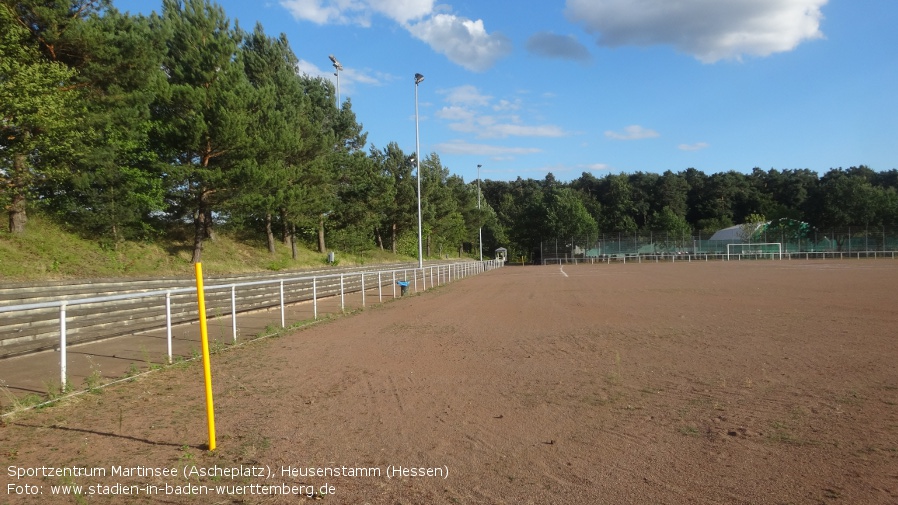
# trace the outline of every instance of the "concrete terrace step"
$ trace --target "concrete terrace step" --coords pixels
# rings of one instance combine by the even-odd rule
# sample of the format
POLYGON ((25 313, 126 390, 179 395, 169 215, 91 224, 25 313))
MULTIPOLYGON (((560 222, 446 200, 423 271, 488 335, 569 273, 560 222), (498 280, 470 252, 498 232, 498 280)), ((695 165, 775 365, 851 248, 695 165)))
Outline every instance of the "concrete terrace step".
MULTIPOLYGON (((135 333, 165 326, 165 290, 189 290, 170 294, 171 323, 177 324, 196 320, 198 313, 196 305, 195 279, 167 278, 163 279, 60 281, 33 283, 9 283, 0 285, 0 307, 37 304, 54 304, 47 307, 0 313, 0 358, 58 347, 60 331, 60 302, 66 300, 66 331, 68 343, 78 343, 135 333), (79 300, 134 294, 135 298, 84 303, 79 300), (150 296, 137 297, 149 293, 156 293, 150 296)), ((281 304, 281 281, 283 281, 283 303, 289 304, 312 300, 313 292, 312 277, 315 277, 315 294, 318 299, 341 295, 340 274, 343 274, 343 293, 360 292, 365 271, 365 290, 377 289, 377 274, 369 267, 354 268, 212 277, 204 279, 207 314, 211 317, 231 314, 232 284, 237 313, 276 307, 281 304)), ((397 279, 404 270, 413 270, 415 265, 403 264, 378 265, 378 270, 398 270, 397 279)), ((393 276, 385 274, 381 278, 381 286, 390 286, 393 276)))

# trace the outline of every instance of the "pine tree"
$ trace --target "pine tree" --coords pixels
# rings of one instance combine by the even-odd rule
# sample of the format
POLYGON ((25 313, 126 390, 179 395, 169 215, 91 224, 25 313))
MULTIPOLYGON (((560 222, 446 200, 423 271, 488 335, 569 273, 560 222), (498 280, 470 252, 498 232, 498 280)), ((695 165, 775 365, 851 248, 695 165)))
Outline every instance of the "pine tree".
POLYGON ((214 211, 232 195, 248 157, 251 138, 247 132, 253 124, 254 115, 250 108, 253 92, 237 53, 241 37, 239 30, 231 25, 222 8, 205 0, 163 0, 162 15, 154 19, 155 27, 165 34, 166 54, 163 60, 163 68, 167 76, 167 89, 154 105, 156 125, 155 136, 160 156, 170 164, 167 176, 171 198, 184 210, 190 209, 194 223, 193 262, 200 262, 204 240, 213 238, 212 225, 214 211))
POLYGON ((160 165, 149 143, 150 122, 150 105, 159 93, 165 77, 160 68, 163 51, 162 39, 153 31, 147 18, 122 14, 110 8, 88 17, 68 34, 79 41, 77 47, 84 53, 72 56, 79 64, 76 84, 82 91, 86 112, 81 128, 92 133, 82 138, 81 156, 68 159, 69 170, 62 179, 49 181, 41 187, 43 201, 71 226, 88 235, 107 238, 116 243, 125 238, 143 237, 151 230, 151 215, 165 208, 160 165))
POLYGON ((37 2, 15 2, 4 0, 0 3, 0 199, 8 213, 10 233, 22 233, 26 229, 28 200, 34 193, 36 180, 56 178, 64 169, 58 161, 70 155, 84 132, 78 125, 84 109, 79 88, 74 85, 76 70, 58 58, 66 47, 62 42, 69 23, 77 23, 82 9, 89 10, 94 2, 75 2, 68 4, 37 2))

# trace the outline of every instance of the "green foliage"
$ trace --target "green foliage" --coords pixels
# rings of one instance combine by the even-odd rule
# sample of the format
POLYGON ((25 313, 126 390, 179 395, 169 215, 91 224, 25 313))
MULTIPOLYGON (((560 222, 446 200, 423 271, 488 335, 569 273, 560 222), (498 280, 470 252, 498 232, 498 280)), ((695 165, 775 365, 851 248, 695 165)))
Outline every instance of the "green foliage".
POLYGON ((887 224, 889 195, 883 188, 876 187, 863 176, 840 170, 830 171, 823 177, 809 201, 809 210, 815 224, 824 229, 863 225, 876 225, 887 224))
POLYGON ((713 235, 716 231, 733 226, 733 223, 731 219, 727 217, 714 217, 710 218, 706 218, 698 220, 696 227, 699 233, 705 236, 713 235))
POLYGON ((651 230, 659 233, 655 242, 665 251, 673 251, 691 245, 692 228, 683 216, 682 217, 672 210, 669 206, 666 206, 659 212, 654 213, 651 222, 651 230))
POLYGON ((335 247, 345 250, 365 250, 371 243, 384 250, 384 227, 387 220, 389 205, 394 200, 395 190, 392 182, 374 156, 368 157, 361 151, 340 154, 337 169, 337 194, 340 205, 336 206, 334 213, 328 216, 332 228, 331 240, 335 247))
POLYGON ((43 54, 48 44, 58 41, 61 34, 51 29, 67 22, 64 12, 32 2, 9 2, 4 0, 0 5, 0 70, 0 179, 0 201, 9 214, 10 231, 20 233, 24 231, 27 218, 27 201, 34 196, 35 182, 44 179, 57 180, 64 170, 65 160, 82 154, 76 147, 85 131, 79 127, 79 119, 83 112, 83 103, 78 89, 71 86, 78 71, 43 54))
MULTIPOLYGON (((399 247, 399 237, 411 230, 416 230, 417 220, 417 181, 412 171, 415 164, 412 156, 407 156, 394 141, 381 151, 372 146, 369 155, 387 184, 391 189, 379 202, 383 207, 383 218, 376 231, 381 247, 389 246, 393 253, 408 254, 399 247)), ((417 257, 417 244, 413 255, 417 257)))
POLYGON ((632 197, 632 188, 625 174, 607 176, 603 189, 603 224, 602 229, 613 232, 634 232, 637 228, 637 224, 634 216, 636 207, 632 197))
POLYGON ((767 235, 775 237, 777 242, 797 242, 808 238, 810 230, 810 226, 804 222, 787 218, 781 218, 770 221, 764 231, 767 235))
MULTIPOLYGON (((37 211, 32 217, 25 232, 16 234, 0 230, 0 280, 7 282, 43 279, 141 277, 189 277, 193 275, 190 238, 183 240, 162 236, 139 242, 124 240, 114 249, 67 231, 37 211)), ((296 259, 291 256, 290 251, 282 248, 273 255, 267 254, 263 241, 243 240, 226 231, 222 231, 218 238, 204 249, 203 270, 210 275, 271 271, 286 271, 319 266, 322 256, 299 244, 296 259)), ((335 252, 343 265, 408 261, 417 253, 402 258, 375 250, 369 241, 366 248, 335 252)), ((416 244, 416 236, 411 243, 416 244)))
POLYGON ((547 201, 547 223, 551 236, 562 237, 570 237, 595 236, 598 231, 598 226, 595 220, 589 213, 580 198, 570 188, 553 188, 549 193, 547 201))
POLYGON ((180 203, 181 207, 192 211, 194 224, 194 246, 192 262, 200 262, 204 239, 212 238, 212 214, 232 195, 232 190, 240 180, 242 164, 246 163, 251 142, 248 131, 253 124, 254 114, 252 107, 253 89, 244 70, 242 59, 237 57, 238 45, 242 37, 237 29, 232 27, 222 8, 205 0, 163 0, 162 15, 153 19, 155 25, 164 35, 166 50, 162 65, 168 78, 165 91, 158 96, 154 105, 157 146, 160 158, 167 162, 171 197, 180 203))
POLYGON ((746 217, 744 223, 740 225, 740 235, 742 240, 746 242, 757 241, 767 222, 767 219, 762 215, 753 213, 746 217))
POLYGON ((162 40, 152 30, 148 19, 121 14, 110 8, 100 16, 91 16, 78 26, 77 34, 83 48, 77 81, 84 91, 86 112, 84 121, 92 135, 82 138, 84 155, 71 161, 69 170, 63 179, 40 188, 48 208, 65 217, 66 222, 81 233, 115 243, 125 239, 144 238, 156 232, 151 216, 165 208, 165 196, 162 180, 163 170, 149 144, 150 120, 150 105, 163 84, 165 77, 160 68, 163 51, 162 40))
POLYGON ((417 258, 418 253, 417 230, 409 230, 396 237, 394 246, 398 255, 417 258))
POLYGON ((241 166, 240 183, 243 190, 236 193, 229 203, 228 208, 234 217, 251 226, 263 225, 269 252, 275 252, 274 226, 284 230, 283 236, 292 236, 292 225, 296 224, 304 210, 302 204, 307 201, 305 190, 311 160, 326 149, 326 144, 306 116, 310 102, 296 73, 297 59, 290 49, 285 37, 273 39, 266 36, 259 24, 253 32, 245 35, 240 53, 247 77, 253 89, 251 106, 255 113, 248 133, 251 158, 241 166))
POLYGON ((422 221, 427 234, 423 237, 426 257, 453 252, 461 247, 466 243, 477 244, 477 232, 481 219, 476 209, 476 193, 471 193, 470 188, 465 187, 463 180, 456 176, 451 176, 448 168, 444 167, 436 154, 432 153, 421 162, 422 180, 422 221))

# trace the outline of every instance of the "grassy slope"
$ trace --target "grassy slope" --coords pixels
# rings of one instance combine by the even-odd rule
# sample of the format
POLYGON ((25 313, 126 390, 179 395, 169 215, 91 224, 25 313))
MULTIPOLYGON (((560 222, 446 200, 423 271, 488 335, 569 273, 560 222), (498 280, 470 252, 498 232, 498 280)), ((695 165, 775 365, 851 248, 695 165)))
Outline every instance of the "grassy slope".
MULTIPOLYGON (((14 236, 5 230, 0 231, 0 283, 33 280, 56 280, 76 278, 156 277, 171 276, 192 276, 194 267, 190 264, 193 243, 142 243, 128 242, 120 244, 115 250, 101 247, 96 241, 86 240, 66 232, 54 223, 39 216, 29 216, 26 233, 14 236)), ((202 262, 205 275, 281 270, 291 270, 324 265, 325 255, 300 247, 297 261, 292 260, 289 248, 279 243, 275 255, 269 254, 264 244, 248 244, 224 235, 213 241, 205 241, 202 262)), ((356 257, 349 257, 337 251, 336 256, 340 264, 344 265, 398 261, 412 261, 412 258, 399 257, 378 251, 371 251, 356 257)))

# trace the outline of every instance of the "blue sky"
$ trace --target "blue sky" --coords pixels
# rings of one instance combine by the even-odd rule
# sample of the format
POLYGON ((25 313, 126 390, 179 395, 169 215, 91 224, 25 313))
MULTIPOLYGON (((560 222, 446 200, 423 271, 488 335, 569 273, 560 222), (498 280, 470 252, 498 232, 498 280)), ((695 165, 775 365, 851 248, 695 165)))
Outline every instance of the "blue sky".
MULTIPOLYGON (((865 164, 878 171, 898 167, 898 1, 886 0, 500 0, 268 0, 264 1, 220 0, 228 16, 247 30, 260 21, 269 35, 286 34, 301 63, 301 71, 335 80, 328 56, 333 54, 345 68, 340 74, 341 97, 349 99, 372 144, 381 149, 394 140, 409 154, 415 151, 414 73, 426 76, 418 88, 421 152, 436 152, 451 172, 475 181, 479 163, 483 179, 543 178, 549 171, 565 182, 589 171, 598 177, 613 173, 680 171, 692 167, 710 173, 732 170, 809 168, 816 171, 865 164)), ((119 10, 145 13, 160 9, 161 1, 113 0, 119 10)))

